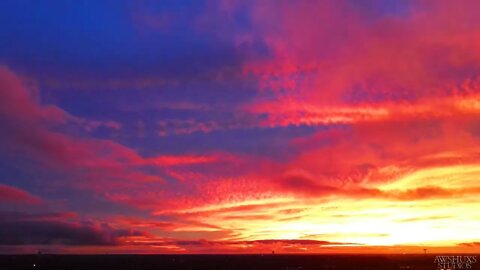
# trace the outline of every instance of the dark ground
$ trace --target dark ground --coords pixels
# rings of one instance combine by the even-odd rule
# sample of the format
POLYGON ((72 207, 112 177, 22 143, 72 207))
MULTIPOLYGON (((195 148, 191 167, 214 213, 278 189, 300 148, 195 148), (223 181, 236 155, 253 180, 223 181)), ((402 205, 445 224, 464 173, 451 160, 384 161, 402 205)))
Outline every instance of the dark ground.
MULTIPOLYGON (((111 269, 128 270, 138 270, 149 269, 162 270, 175 269, 182 270, 186 269, 217 270, 229 269, 236 270, 294 270, 327 269, 333 270, 348 269, 401 269, 405 270, 424 269, 438 269, 434 261, 435 255, 40 255, 0 255, 0 270, 9 269, 46 269, 50 270, 61 269, 83 269, 94 270, 98 269, 107 270, 111 269)), ((480 265, 473 265, 471 269, 480 269, 480 265)))

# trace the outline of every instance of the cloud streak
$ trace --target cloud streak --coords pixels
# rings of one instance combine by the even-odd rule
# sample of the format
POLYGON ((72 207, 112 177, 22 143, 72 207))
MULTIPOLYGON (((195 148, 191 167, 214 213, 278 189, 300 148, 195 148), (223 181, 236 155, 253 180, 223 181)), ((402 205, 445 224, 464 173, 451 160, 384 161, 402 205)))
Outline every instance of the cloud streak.
POLYGON ((38 197, 34 195, 33 195, 28 192, 18 188, 1 184, 0 185, 0 200, 4 203, 17 203, 22 204, 33 205, 41 203, 43 201, 38 197))

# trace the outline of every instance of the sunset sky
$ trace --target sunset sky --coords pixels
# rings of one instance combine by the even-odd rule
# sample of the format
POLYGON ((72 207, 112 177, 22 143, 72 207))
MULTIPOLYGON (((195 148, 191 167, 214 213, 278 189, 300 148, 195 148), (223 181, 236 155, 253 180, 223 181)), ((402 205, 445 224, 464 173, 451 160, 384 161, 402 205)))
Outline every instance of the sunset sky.
POLYGON ((299 253, 424 253, 423 249, 441 252, 480 253, 480 1, 418 0, 311 1, 307 0, 131 1, 16 1, 0 1, 0 253, 147 253, 299 253))

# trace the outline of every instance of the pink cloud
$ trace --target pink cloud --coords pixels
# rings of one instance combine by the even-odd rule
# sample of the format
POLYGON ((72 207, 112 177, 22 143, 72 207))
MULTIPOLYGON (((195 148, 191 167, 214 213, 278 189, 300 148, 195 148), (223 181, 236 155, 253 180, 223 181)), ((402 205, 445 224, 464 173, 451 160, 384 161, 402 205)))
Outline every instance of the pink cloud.
POLYGON ((43 200, 36 196, 31 194, 28 192, 18 188, 1 184, 0 185, 0 200, 2 203, 6 203, 29 204, 34 204, 32 205, 38 204, 42 202, 42 201, 43 200))
POLYGON ((0 66, 0 114, 5 117, 9 117, 16 118, 16 120, 28 123, 34 122, 47 121, 61 122, 69 116, 63 111, 54 106, 44 105, 39 105, 37 100, 33 98, 35 92, 38 91, 34 86, 27 87, 20 77, 15 74, 5 66, 0 66))
POLYGON ((416 9, 407 11, 401 19, 394 16, 388 16, 371 19, 358 8, 346 1, 324 1, 316 3, 299 3, 267 1, 253 6, 253 17, 257 27, 276 56, 271 60, 263 60, 245 65, 245 72, 261 75, 267 87, 275 89, 283 88, 321 104, 338 103, 347 94, 351 94, 352 89, 359 86, 365 89, 364 97, 382 94, 389 98, 399 96, 427 97, 433 93, 446 94, 437 88, 461 83, 465 78, 461 71, 466 69, 475 70, 480 54, 475 53, 480 45, 480 36, 476 30, 479 24, 475 14, 478 3, 471 1, 462 4, 445 1, 429 2, 422 5, 416 5, 416 9))
POLYGON ((84 120, 83 120, 79 122, 84 122, 84 127, 86 131, 91 132, 101 127, 107 128, 115 131, 119 131, 122 127, 123 126, 119 123, 115 121, 110 120, 108 121, 98 121, 94 120, 92 121, 84 120))
MULTIPOLYGON (((193 165, 200 166, 227 161, 233 159, 229 155, 220 153, 196 155, 192 154, 143 157, 134 150, 110 140, 79 137, 51 129, 52 126, 61 125, 65 119, 71 119, 75 122, 80 120, 70 115, 59 108, 52 105, 43 105, 32 97, 19 77, 8 69, 2 68, 0 72, 0 94, 5 98, 0 101, 6 104, 0 109, 0 115, 6 125, 0 132, 0 136, 6 144, 7 150, 13 153, 21 153, 36 163, 41 165, 42 170, 66 174, 67 178, 57 182, 53 179, 51 185, 58 187, 65 187, 93 191, 99 195, 116 202, 124 202, 143 208, 156 202, 164 196, 170 196, 167 190, 157 190, 161 186, 166 189, 166 180, 158 173, 163 171, 165 175, 170 175, 170 168, 177 167, 179 171, 193 165), (154 173, 144 171, 145 167, 153 167, 154 173), (148 185, 157 185, 154 190, 148 185), (56 112, 53 118, 51 112, 56 112)), ((121 127, 112 121, 99 124, 116 129, 121 127)))

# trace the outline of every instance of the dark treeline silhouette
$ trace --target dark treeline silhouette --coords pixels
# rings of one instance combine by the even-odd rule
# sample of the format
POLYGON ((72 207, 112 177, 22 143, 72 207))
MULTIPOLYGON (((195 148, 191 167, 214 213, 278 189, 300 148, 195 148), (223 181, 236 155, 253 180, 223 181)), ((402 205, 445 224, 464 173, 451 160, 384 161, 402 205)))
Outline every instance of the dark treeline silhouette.
POLYGON ((346 270, 401 269, 405 270, 426 269, 438 269, 434 262, 435 255, 315 255, 289 255, 272 254, 268 255, 0 255, 0 270, 25 269, 46 269, 50 270, 63 269, 77 270, 82 269, 94 270, 98 269, 105 270, 166 270, 170 269, 181 270, 191 269, 206 270, 290 270, 308 270, 312 269, 346 270))

